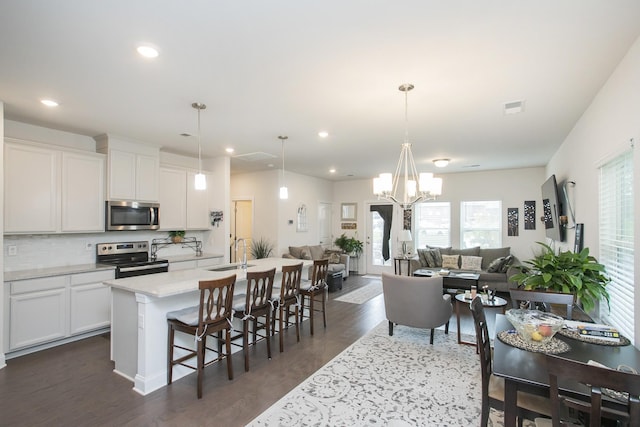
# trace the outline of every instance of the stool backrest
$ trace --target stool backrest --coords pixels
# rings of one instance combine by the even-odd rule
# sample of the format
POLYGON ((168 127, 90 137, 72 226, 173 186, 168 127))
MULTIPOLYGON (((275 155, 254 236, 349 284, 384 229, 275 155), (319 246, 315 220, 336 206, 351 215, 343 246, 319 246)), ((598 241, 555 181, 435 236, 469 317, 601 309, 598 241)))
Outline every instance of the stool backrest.
POLYGON ((208 325, 230 320, 232 315, 232 308, 234 288, 236 279, 236 274, 225 278, 203 281, 199 281, 200 297, 199 323, 198 330, 200 334, 204 331, 208 325))
POLYGON ((280 294, 280 300, 283 302, 291 298, 296 298, 300 291, 300 285, 302 273, 303 263, 301 263, 294 265, 282 266, 282 280, 280 294))
POLYGON ((312 278, 312 284, 314 288, 319 289, 326 287, 326 281, 328 270, 328 259, 322 259, 320 260, 314 260, 312 278))
POLYGON ((246 293, 245 314, 249 314, 257 309, 263 308, 270 304, 276 268, 271 269, 271 270, 259 272, 247 272, 246 275, 247 284, 246 293))

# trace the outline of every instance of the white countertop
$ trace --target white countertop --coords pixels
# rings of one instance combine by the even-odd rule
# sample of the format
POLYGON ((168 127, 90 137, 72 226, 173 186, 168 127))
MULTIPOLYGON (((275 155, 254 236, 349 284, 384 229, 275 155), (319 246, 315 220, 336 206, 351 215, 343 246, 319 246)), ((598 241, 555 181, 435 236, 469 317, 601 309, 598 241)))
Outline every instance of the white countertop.
MULTIPOLYGON (((203 269, 195 269, 175 271, 106 281, 102 283, 114 288, 155 297, 162 298, 198 290, 198 282, 202 280, 210 280, 236 275, 236 282, 246 280, 246 272, 240 269, 221 271, 208 271, 213 268, 217 269, 227 266, 234 266, 238 264, 225 264, 203 269)), ((264 271, 275 268, 278 273, 284 265, 295 265, 303 261, 304 268, 313 265, 313 261, 281 258, 267 258, 248 261, 249 266, 246 271, 264 271)))
POLYGON ((3 278, 4 282, 7 282, 40 278, 92 272, 106 270, 115 270, 114 265, 98 264, 84 264, 80 265, 74 265, 54 267, 23 270, 4 272, 3 278))

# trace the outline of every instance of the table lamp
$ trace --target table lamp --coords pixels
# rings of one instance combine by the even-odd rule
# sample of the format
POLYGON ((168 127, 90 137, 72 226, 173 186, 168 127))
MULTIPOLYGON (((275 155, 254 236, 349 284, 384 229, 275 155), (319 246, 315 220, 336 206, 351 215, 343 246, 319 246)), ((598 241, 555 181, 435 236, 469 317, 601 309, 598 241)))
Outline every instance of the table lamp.
POLYGON ((404 258, 408 258, 407 249, 407 242, 412 242, 412 238, 410 230, 405 229, 401 231, 399 239, 402 243, 402 254, 404 258))

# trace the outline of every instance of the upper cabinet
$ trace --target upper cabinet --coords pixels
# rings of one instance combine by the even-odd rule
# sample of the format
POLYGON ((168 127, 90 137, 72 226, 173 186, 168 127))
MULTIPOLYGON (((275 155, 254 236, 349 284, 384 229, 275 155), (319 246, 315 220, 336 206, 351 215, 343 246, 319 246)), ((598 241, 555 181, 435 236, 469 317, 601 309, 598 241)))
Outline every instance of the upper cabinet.
POLYGON ((104 168, 105 160, 103 155, 89 152, 57 149, 50 146, 7 138, 4 147, 4 182, 5 198, 4 233, 34 233, 87 232, 104 231, 104 168))
POLYGON ((207 190, 194 190, 195 172, 183 168, 162 166, 160 170, 160 204, 161 208, 160 221, 161 230, 202 230, 210 228, 209 214, 210 210, 210 196, 211 176, 207 175, 207 190))
POLYGON ((102 135, 95 138, 97 151, 107 155, 107 192, 108 200, 124 200, 154 202, 159 202, 159 147, 152 146, 128 141, 109 135, 102 135))

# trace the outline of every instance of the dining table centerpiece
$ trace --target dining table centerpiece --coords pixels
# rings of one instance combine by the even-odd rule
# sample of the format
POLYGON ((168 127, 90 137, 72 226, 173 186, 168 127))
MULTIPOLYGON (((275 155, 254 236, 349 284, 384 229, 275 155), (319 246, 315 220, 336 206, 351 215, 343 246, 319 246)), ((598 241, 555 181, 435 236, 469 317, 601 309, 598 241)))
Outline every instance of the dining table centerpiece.
POLYGON ((604 265, 597 262, 596 258, 589 254, 589 248, 584 248, 581 252, 563 251, 555 252, 548 244, 537 242, 541 247, 541 251, 534 258, 525 261, 519 266, 513 266, 520 271, 513 275, 509 280, 516 283, 525 290, 540 290, 574 294, 586 313, 592 311, 598 301, 605 300, 609 306, 609 294, 606 287, 610 281, 604 265))

